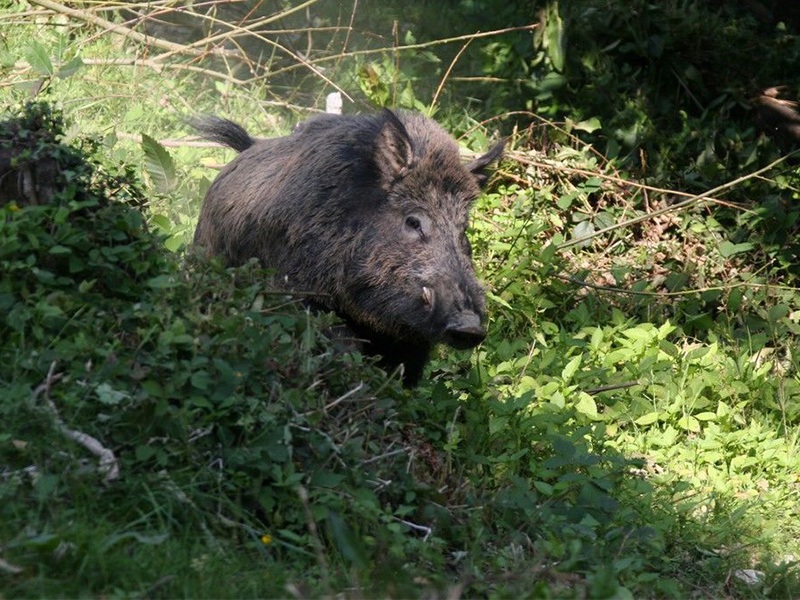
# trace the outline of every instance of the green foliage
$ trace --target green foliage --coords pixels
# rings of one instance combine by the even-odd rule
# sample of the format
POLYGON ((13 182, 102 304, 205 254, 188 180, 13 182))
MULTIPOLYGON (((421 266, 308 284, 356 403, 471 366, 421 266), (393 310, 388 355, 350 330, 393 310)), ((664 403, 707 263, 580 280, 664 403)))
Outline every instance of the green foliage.
MULTIPOLYGON (((319 332, 319 321, 281 295, 264 292, 265 274, 253 264, 231 272, 195 259, 183 263, 163 250, 160 237, 149 232, 123 190, 135 190, 136 183, 126 178, 122 189, 103 179, 106 199, 85 172, 46 206, 5 205, 0 218, 3 320, 0 324, 3 393, 1 406, 2 537, 8 560, 37 577, 25 577, 12 587, 15 594, 79 593, 104 590, 102 582, 85 577, 70 578, 71 591, 55 583, 89 556, 108 551, 106 566, 133 548, 152 561, 152 552, 168 551, 194 528, 219 547, 243 543, 254 560, 270 562, 281 556, 308 557, 308 521, 329 519, 338 525, 330 535, 337 543, 352 522, 361 540, 375 520, 392 520, 393 497, 401 510, 408 485, 403 454, 380 451, 400 441, 403 429, 392 400, 400 396, 399 387, 354 356, 331 351, 319 332), (93 438, 118 455, 119 481, 91 465, 92 456, 68 439, 68 429, 93 438), (95 514, 101 517, 98 535, 89 540, 71 521, 95 514), (381 492, 371 482, 376 479, 395 482, 381 492), (262 534, 269 534, 271 551, 263 547, 262 534)), ((361 551, 371 554, 403 530, 375 530, 361 551)), ((154 581, 144 578, 135 585, 143 591, 154 581)))

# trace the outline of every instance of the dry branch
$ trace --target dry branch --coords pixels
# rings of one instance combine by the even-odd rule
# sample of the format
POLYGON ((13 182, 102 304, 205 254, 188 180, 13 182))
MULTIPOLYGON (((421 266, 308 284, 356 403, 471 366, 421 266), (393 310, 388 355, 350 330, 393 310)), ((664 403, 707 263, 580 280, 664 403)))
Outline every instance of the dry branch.
POLYGON ((44 382, 35 388, 32 394, 34 400, 42 394, 51 413, 56 426, 62 434, 82 446, 94 455, 99 458, 98 470, 104 477, 104 482, 109 483, 119 478, 119 465, 113 451, 106 448, 95 438, 78 430, 70 429, 61 418, 55 405, 50 397, 50 392, 53 385, 63 378, 63 374, 55 373, 56 361, 52 361, 44 382))
POLYGON ((60 3, 49 0, 31 0, 32 3, 49 9, 57 13, 64 14, 72 18, 84 21, 111 32, 119 34, 138 42, 145 43, 166 50, 192 54, 198 56, 206 53, 188 48, 184 46, 142 34, 122 25, 116 24, 84 10, 71 8, 60 3))
MULTIPOLYGON (((389 48, 383 48, 356 50, 318 58, 312 61, 316 65, 326 62, 334 61, 338 61, 344 58, 349 58, 357 56, 365 56, 385 53, 388 49, 394 52, 398 52, 412 50, 420 50, 446 44, 500 35, 517 31, 531 31, 538 27, 537 23, 518 27, 513 27, 446 38, 413 44, 403 45, 399 45, 389 48)), ((270 77, 276 76, 293 70, 298 68, 299 64, 294 64, 268 73, 270 77)))
MULTIPOLYGON (((238 35, 247 34, 255 35, 263 40, 263 36, 253 33, 253 30, 288 16, 298 11, 307 8, 320 0, 308 0, 308 1, 277 14, 254 22, 244 26, 235 26, 222 20, 206 15, 197 15, 198 17, 216 24, 230 27, 232 31, 218 34, 213 36, 207 37, 192 43, 178 48, 156 57, 157 60, 163 60, 176 53, 180 53, 184 50, 192 50, 218 42, 230 39, 238 35)), ((287 49, 286 52, 292 54, 287 49)))
POLYGON ((779 164, 785 161, 789 154, 776 160, 764 167, 709 190, 705 193, 691 196, 685 200, 663 208, 600 229, 588 235, 566 241, 557 247, 561 249, 585 242, 601 235, 639 223, 649 220, 661 215, 677 211, 702 201, 710 201, 719 193, 732 188, 750 179, 755 178, 764 173, 769 171, 779 164))

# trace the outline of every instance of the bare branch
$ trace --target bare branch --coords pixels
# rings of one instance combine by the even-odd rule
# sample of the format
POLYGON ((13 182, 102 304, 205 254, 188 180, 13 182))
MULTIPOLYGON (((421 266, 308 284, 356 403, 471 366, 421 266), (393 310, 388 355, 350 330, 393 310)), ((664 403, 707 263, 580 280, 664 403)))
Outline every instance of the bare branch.
POLYGON ((104 482, 108 483, 119 478, 120 469, 116 458, 112 450, 105 448, 96 438, 77 430, 70 429, 61 418, 55 405, 50 397, 50 393, 53 385, 63 378, 63 374, 54 372, 57 364, 54 360, 50 366, 45 381, 34 389, 32 396, 34 400, 42 395, 53 417, 54 423, 62 434, 82 446, 94 455, 99 458, 98 471, 104 475, 104 482))
POLYGON ((72 18, 87 22, 111 32, 119 34, 136 41, 174 52, 187 53, 200 56, 205 53, 185 46, 142 34, 122 25, 117 24, 97 16, 88 11, 72 8, 51 0, 31 0, 31 3, 47 8, 57 13, 64 14, 72 18))

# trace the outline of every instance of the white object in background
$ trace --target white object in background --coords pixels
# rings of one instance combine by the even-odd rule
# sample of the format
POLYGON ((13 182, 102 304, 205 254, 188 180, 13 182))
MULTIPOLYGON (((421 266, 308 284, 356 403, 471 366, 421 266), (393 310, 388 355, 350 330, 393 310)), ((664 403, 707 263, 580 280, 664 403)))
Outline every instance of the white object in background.
POLYGON ((326 107, 325 109, 326 113, 335 114, 342 114, 342 109, 343 103, 342 96, 340 92, 331 92, 326 97, 326 107))

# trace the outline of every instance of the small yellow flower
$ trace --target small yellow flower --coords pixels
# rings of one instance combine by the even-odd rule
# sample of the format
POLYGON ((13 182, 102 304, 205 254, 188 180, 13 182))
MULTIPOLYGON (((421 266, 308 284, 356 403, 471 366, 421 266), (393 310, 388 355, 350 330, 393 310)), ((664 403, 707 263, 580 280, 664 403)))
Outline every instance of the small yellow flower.
POLYGON ((264 534, 260 537, 261 541, 264 545, 268 545, 272 543, 273 539, 269 534, 264 534))

